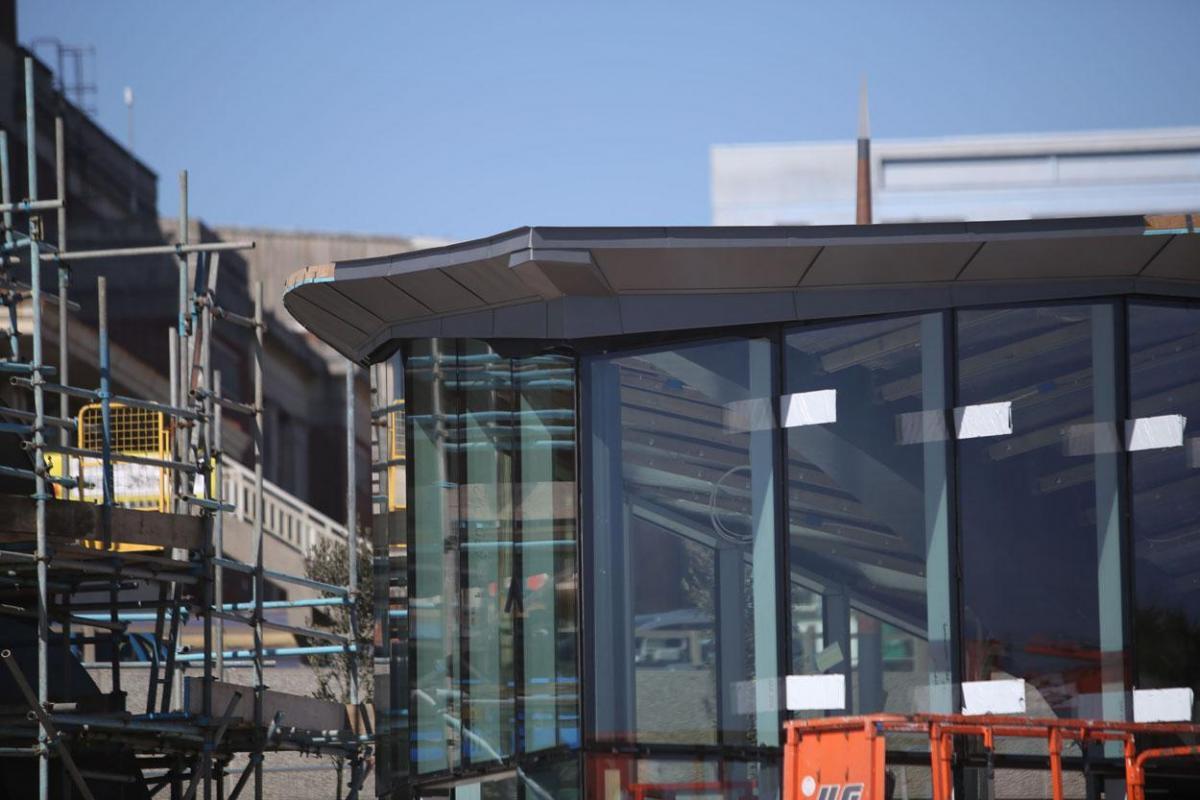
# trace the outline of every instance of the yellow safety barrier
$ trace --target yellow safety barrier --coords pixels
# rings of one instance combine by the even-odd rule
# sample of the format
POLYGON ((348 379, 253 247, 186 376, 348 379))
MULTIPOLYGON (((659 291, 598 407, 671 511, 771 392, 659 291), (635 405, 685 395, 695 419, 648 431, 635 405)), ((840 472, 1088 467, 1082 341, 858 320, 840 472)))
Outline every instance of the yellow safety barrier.
MULTIPOLYGON (((166 416, 162 413, 114 403, 110 405, 110 445, 112 453, 164 460, 171 459, 172 439, 166 416)), ((172 507, 170 470, 158 466, 113 462, 113 504, 122 507, 146 511, 169 512, 172 507)), ((81 487, 70 491, 55 489, 61 497, 99 504, 103 501, 103 466, 100 458, 81 458, 52 454, 50 460, 53 473, 66 476, 69 464, 70 476, 81 480, 81 487)), ((83 407, 77 415, 77 448, 100 452, 103 445, 102 411, 100 404, 90 404, 83 407)), ((114 543, 111 548, 116 551, 155 550, 154 546, 114 543)), ((102 549, 101 541, 84 541, 85 546, 102 549)))
POLYGON ((387 454, 389 465, 387 469, 387 486, 388 512, 406 509, 405 451, 404 412, 402 408, 388 413, 386 430, 388 443, 387 454))

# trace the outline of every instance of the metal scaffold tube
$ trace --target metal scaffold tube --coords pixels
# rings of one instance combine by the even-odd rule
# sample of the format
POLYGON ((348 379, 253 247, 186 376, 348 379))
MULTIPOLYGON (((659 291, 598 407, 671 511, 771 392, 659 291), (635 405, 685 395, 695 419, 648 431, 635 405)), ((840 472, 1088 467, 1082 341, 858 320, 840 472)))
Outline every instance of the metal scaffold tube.
POLYGON ((254 669, 255 677, 254 724, 257 732, 257 759, 254 763, 254 800, 262 800, 263 791, 262 748, 266 743, 263 736, 265 679, 263 672, 263 606, 265 586, 263 555, 263 529, 265 509, 263 486, 264 433, 263 426, 263 386, 264 356, 263 286, 260 280, 254 286, 255 345, 254 350, 254 416, 253 433, 255 453, 254 466, 254 522, 253 545, 255 557, 253 581, 254 611, 254 669))
MULTIPOLYGON (((111 431, 112 425, 110 371, 110 354, 108 320, 107 281, 104 276, 100 276, 97 283, 98 293, 98 336, 99 350, 101 422, 102 493, 101 540, 106 551, 112 548, 112 515, 114 496, 111 431)), ((110 654, 112 693, 117 696, 121 695, 120 633, 114 629, 111 637, 110 654)), ((115 570, 109 592, 110 606, 110 620, 115 626, 119 621, 117 607, 121 574, 121 562, 119 558, 113 558, 111 566, 115 570)))
MULTIPOLYGON (((220 403, 213 403, 211 410, 213 417, 213 453, 215 473, 216 498, 218 502, 224 502, 222 435, 223 416, 220 403)), ((224 609, 224 567, 216 560, 224 554, 224 513, 218 513, 214 521, 214 562, 213 571, 215 605, 224 609)), ((216 653, 215 658, 215 672, 217 680, 224 681, 224 621, 218 617, 215 621, 214 633, 216 653)), ((212 392, 215 397, 221 396, 221 372, 216 370, 213 374, 212 392)))
MULTIPOLYGON (((357 613, 358 595, 358 553, 356 492, 355 363, 347 358, 345 365, 346 375, 345 379, 347 484, 346 493, 346 518, 348 546, 349 600, 348 610, 350 633, 349 642, 357 644, 359 637, 359 622, 357 613)), ((349 652, 349 685, 350 703, 357 707, 360 701, 360 694, 357 655, 353 652, 349 652)))
MULTIPOLYGON (((0 432, 17 435, 32 464, 0 464, 0 475, 30 480, 35 490, 17 532, 34 539, 0 544, 1 581, 25 601, 3 606, 0 614, 36 621, 36 679, 23 682, 32 716, 5 729, 0 756, 37 759, 38 800, 49 800, 51 755, 59 759, 63 800, 92 796, 85 780, 137 782, 114 771, 77 771, 69 748, 89 749, 93 742, 114 743, 144 762, 151 751, 169 773, 151 780, 152 794, 170 784, 173 798, 226 797, 224 777, 234 752, 251 756, 234 795, 253 778, 255 800, 264 796, 264 751, 291 748, 334 754, 351 765, 351 794, 361 787, 368 736, 349 731, 311 731, 281 724, 273 692, 268 710, 266 659, 341 654, 350 662, 349 700, 357 707, 362 701, 357 647, 360 631, 356 438, 356 364, 346 362, 346 413, 348 585, 334 585, 266 568, 265 539, 294 542, 290 515, 286 535, 275 526, 278 496, 271 494, 270 531, 264 470, 265 312, 262 280, 253 283, 253 317, 223 308, 215 296, 220 252, 253 248, 254 242, 197 242, 191 233, 187 171, 181 171, 179 228, 176 244, 71 251, 68 233, 67 129, 61 116, 53 119, 54 199, 39 196, 34 60, 24 59, 25 126, 28 196, 13 200, 7 133, 0 130, 0 304, 8 307, 8 342, 0 370, 33 400, 0 408, 0 432), (80 338, 68 315, 81 307, 70 299, 72 263, 98 259, 129 259, 157 255, 173 256, 178 286, 168 338, 168 402, 116 394, 121 351, 113 351, 108 277, 96 279, 96 386, 71 385, 71 337, 80 338), (87 669, 108 669, 110 682, 105 705, 81 713, 68 691, 50 693, 50 624, 61 626, 63 686, 71 684, 75 647, 109 646, 78 657, 87 669), (213 359, 214 325, 253 330, 253 397, 226 398, 213 359), (253 489, 237 484, 230 504, 225 469, 248 470, 222 460, 223 411, 246 415, 253 441, 253 489), (349 618, 349 636, 265 617, 266 611, 344 606, 349 618), (130 487, 149 473, 162 481, 155 511, 173 517, 145 524, 130 517, 130 487), (224 514, 236 508, 252 526, 251 556, 245 563, 224 557, 224 514), (128 710, 122 682, 133 666, 148 668, 145 714, 128 710), (222 683, 230 659, 253 670, 253 717, 239 707, 252 699, 222 683), (248 575, 251 598, 225 603, 225 569, 248 575), (225 619, 251 626, 253 647, 226 649, 225 619), (121 661, 147 631, 153 623, 152 654, 144 666, 121 661), (313 591, 322 596, 267 601, 267 581, 313 591), (299 646, 266 647, 264 627, 301 639, 299 646), (187 652, 183 624, 202 628, 201 652, 187 652), (18 331, 18 305, 27 303, 33 329, 18 331), (45 344, 57 333, 57 364, 46 364, 45 344), (56 229, 51 237, 40 214, 54 210, 56 229), (153 446, 145 447, 145 419, 154 420, 153 446), (202 680, 178 678, 198 661, 202 680), (17 283, 11 271, 27 266, 30 283, 17 283), (31 341, 26 360, 21 360, 21 333, 31 341), (58 396, 57 408, 47 414, 47 394, 58 396), (17 231, 13 219, 23 215, 27 224, 17 231), (42 273, 53 262, 57 281, 42 273), (51 305, 57 314, 52 323, 44 314, 51 305), (73 418, 72 402, 85 406, 73 418)), ((301 522, 304 548, 318 535, 341 535, 335 523, 310 508, 301 522)), ((5 658, 18 680, 24 680, 15 658, 5 658)))
MULTIPOLYGON (((30 253, 33 324, 34 328, 31 379, 33 383, 35 421, 33 434, 35 474, 37 582, 37 704, 43 709, 48 701, 49 666, 48 661, 49 619, 48 596, 48 547, 46 523, 47 485, 44 474, 45 457, 44 444, 44 392, 42 370, 42 319, 40 253, 40 218, 31 215, 28 220, 28 232, 31 240, 30 253)), ((25 73, 26 134, 29 201, 38 200, 35 109, 32 58, 25 58, 25 73)), ((39 733, 40 756, 38 766, 39 800, 48 800, 49 786, 49 732, 44 722, 39 733)))

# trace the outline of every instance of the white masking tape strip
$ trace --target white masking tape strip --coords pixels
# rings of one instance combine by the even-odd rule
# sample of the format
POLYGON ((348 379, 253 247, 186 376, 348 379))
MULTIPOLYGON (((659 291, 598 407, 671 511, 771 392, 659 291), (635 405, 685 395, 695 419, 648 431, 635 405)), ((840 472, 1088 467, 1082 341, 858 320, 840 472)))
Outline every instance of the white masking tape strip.
POLYGON ((846 695, 845 676, 841 674, 831 675, 790 675, 786 677, 786 697, 787 709, 795 711, 814 710, 844 710, 846 705, 846 695))
POLYGON ((963 714, 968 715, 999 714, 1024 714, 1026 709, 1026 685, 1023 679, 1007 679, 1002 680, 966 682, 962 683, 963 699, 963 714))
POLYGON ((1187 420, 1184 415, 1164 415, 1132 419, 1126 422, 1125 438, 1126 448, 1130 451, 1136 451, 1180 447, 1184 445, 1184 432, 1187 420))
POLYGON ((1146 689, 1133 691, 1133 710, 1135 722, 1190 722, 1192 718, 1194 699, 1194 691, 1190 688, 1170 688, 1166 689, 1146 689))
POLYGON ((837 421, 837 411, 836 390, 829 389, 789 394, 781 397, 781 408, 782 426, 787 428, 832 423, 837 421))
POLYGON ((956 435, 958 439, 966 439, 999 436, 1012 434, 1013 428, 1011 405, 1010 401, 971 405, 954 409, 954 414, 956 435))

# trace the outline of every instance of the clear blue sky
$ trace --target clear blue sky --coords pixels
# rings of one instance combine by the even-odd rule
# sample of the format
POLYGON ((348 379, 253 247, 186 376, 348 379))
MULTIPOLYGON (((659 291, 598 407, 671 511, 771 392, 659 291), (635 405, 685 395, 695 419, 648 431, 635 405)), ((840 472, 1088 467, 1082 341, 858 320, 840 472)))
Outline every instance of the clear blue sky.
POLYGON ((163 2, 159 0, 20 0, 20 39, 53 34, 68 43, 96 46, 99 122, 124 141, 126 126, 122 87, 136 91, 136 153, 160 174, 160 211, 176 213, 175 175, 182 166, 191 170, 192 212, 212 223, 465 238, 526 224, 706 224, 709 220, 709 148, 710 144, 853 137, 859 76, 869 76, 873 133, 879 138, 1200 124, 1200 1, 1031 0, 1002 2, 669 0, 520 0, 389 2, 163 2))

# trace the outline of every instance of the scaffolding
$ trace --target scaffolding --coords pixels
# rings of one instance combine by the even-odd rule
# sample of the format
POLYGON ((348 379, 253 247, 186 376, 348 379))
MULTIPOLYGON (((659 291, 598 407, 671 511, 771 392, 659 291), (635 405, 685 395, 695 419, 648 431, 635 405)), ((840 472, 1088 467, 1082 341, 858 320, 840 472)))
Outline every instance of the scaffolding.
POLYGON ((337 586, 268 569, 264 563, 263 390, 265 328, 261 282, 254 285, 253 317, 218 306, 216 292, 220 252, 250 249, 254 242, 189 243, 187 172, 181 173, 178 244, 76 251, 69 249, 63 119, 55 120, 55 197, 39 196, 33 61, 24 59, 28 198, 11 198, 7 135, 0 130, 0 180, 3 241, 0 245, 0 304, 8 308, 8 350, 0 361, 0 372, 32 397, 32 409, 0 407, 0 432, 19 435, 30 466, 0 465, 0 475, 33 481, 33 497, 0 497, 0 585, 23 602, 0 604, 0 613, 36 619, 36 675, 5 645, 0 657, 29 708, 24 715, 0 708, 0 758, 37 758, 38 800, 48 800, 53 756, 63 771, 63 797, 92 798, 94 782, 127 780, 129 776, 80 770, 75 759, 97 743, 131 753, 138 767, 162 771, 146 782, 153 795, 168 786, 172 800, 219 797, 235 800, 252 781, 254 798, 262 798, 264 753, 283 749, 331 756, 350 767, 347 798, 356 798, 367 773, 372 738, 357 684, 357 525, 354 501, 354 366, 347 361, 347 540, 350 574, 348 586, 337 586), (69 297, 70 265, 90 259, 131 259, 173 255, 178 276, 177 321, 169 332, 169 398, 165 401, 115 395, 112 391, 107 283, 101 276, 97 284, 99 386, 75 387, 69 381, 68 312, 79 310, 69 297), (234 508, 223 496, 221 425, 225 412, 245 417, 253 439, 252 559, 242 562, 224 555, 224 516, 234 508), (267 659, 341 653, 350 660, 349 706, 267 690, 267 659), (107 644, 111 690, 102 703, 72 703, 50 696, 51 642, 60 642, 64 660, 73 642, 107 644), (226 397, 211 362, 213 325, 240 326, 253 334, 253 398, 226 397), (145 714, 128 713, 122 688, 122 644, 133 621, 153 621, 155 650, 150 660, 145 714), (267 609, 338 606, 349 614, 351 636, 267 619, 267 609), (117 467, 158 476, 162 484, 140 501, 120 502, 113 482, 117 467), (43 344, 43 301, 57 304, 58 365, 47 365, 43 344), (225 603, 223 590, 226 571, 244 574, 252 587, 250 602, 225 603), (317 590, 323 597, 266 601, 265 580, 317 590), (199 653, 180 650, 181 624, 190 616, 202 627, 203 647, 199 653), (32 308, 31 353, 22 356, 17 307, 28 300, 32 308), (253 644, 249 649, 225 649, 225 624, 249 627, 253 644), (232 659, 253 667, 253 685, 241 686, 223 681, 232 659), (265 647, 265 627, 297 636, 302 647, 265 647), (247 763, 227 793, 225 772, 237 754, 247 754, 247 763), (158 588, 154 601, 125 599, 122 592, 138 585, 158 588), (41 214, 57 214, 57 242, 45 240, 41 214), (57 294, 43 291, 43 272, 50 263, 57 269, 57 294), (203 677, 176 681, 185 665, 198 665, 203 677), (69 412, 72 397, 87 404, 75 419, 69 412), (29 267, 28 285, 14 279, 14 270, 29 267), (58 396, 58 415, 48 413, 47 399, 58 396), (105 600, 72 601, 83 592, 105 600), (177 685, 186 683, 183 701, 175 699, 177 685))

